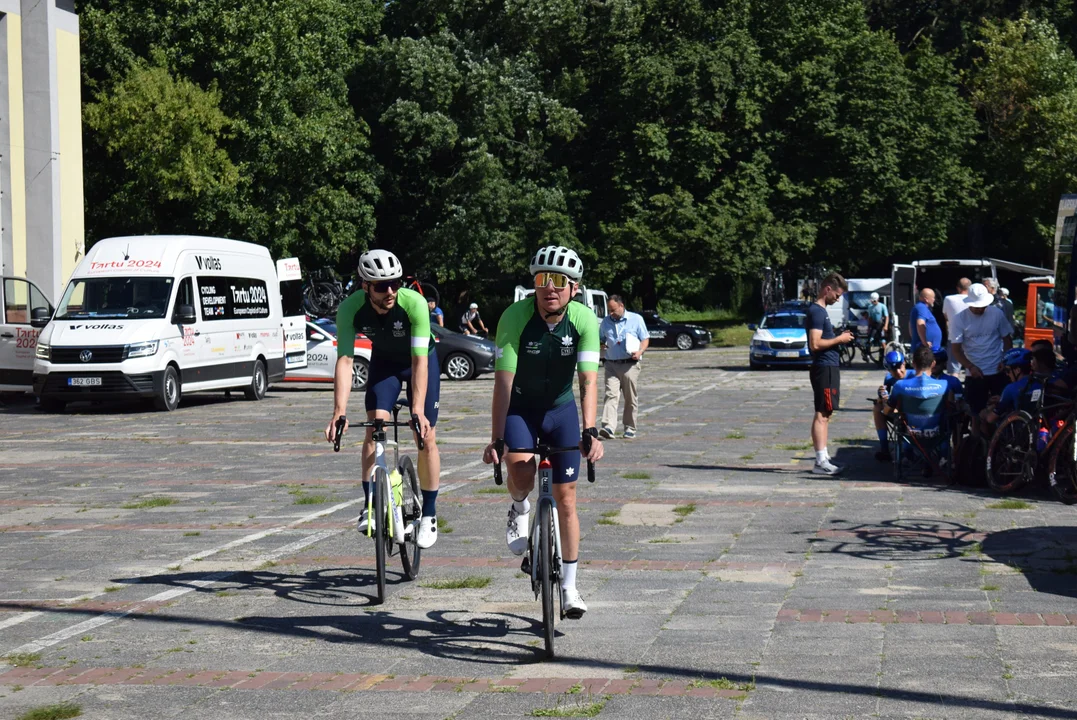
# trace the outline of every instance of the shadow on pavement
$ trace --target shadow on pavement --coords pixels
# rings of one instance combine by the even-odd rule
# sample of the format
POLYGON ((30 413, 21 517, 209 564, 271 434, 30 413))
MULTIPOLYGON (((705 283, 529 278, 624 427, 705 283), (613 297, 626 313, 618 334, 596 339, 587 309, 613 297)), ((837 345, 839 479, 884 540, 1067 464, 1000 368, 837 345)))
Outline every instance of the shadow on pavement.
POLYGON ((989 533, 982 542, 982 552, 993 560, 1007 565, 1021 572, 1033 590, 1077 599, 1077 528, 1062 526, 1042 526, 1040 527, 1016 528, 989 533))
MULTIPOLYGON (((877 523, 828 528, 818 531, 819 537, 811 538, 813 552, 834 553, 881 561, 928 561, 959 557, 972 553, 979 535, 976 530, 963 524, 934 519, 901 518, 877 523)), ((831 526, 843 525, 847 522, 839 518, 829 520, 831 526)))

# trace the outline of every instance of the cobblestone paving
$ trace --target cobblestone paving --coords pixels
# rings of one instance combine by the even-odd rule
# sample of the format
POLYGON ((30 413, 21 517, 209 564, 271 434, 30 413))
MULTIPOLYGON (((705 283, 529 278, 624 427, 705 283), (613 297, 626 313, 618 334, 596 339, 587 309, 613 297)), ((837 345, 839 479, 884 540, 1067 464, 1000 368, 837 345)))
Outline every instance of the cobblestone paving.
POLYGON ((507 499, 478 457, 487 437, 491 378, 443 385, 440 438, 443 454, 442 537, 424 556, 419 581, 403 582, 394 557, 386 604, 373 605, 372 547, 353 530, 359 502, 356 435, 339 455, 318 438, 332 405, 326 388, 274 388, 263 403, 194 395, 170 415, 113 407, 77 406, 62 416, 44 416, 23 399, 0 408, 0 657, 0 718, 13 718, 35 707, 70 701, 88 718, 258 718, 406 716, 427 719, 582 715, 615 718, 1077 718, 1077 511, 1029 491, 1026 509, 993 509, 989 492, 916 480, 899 483, 872 458, 875 443, 867 401, 882 374, 862 366, 843 373, 843 407, 831 428, 831 451, 849 470, 838 479, 810 475, 810 388, 804 371, 748 372, 743 350, 650 352, 641 379, 640 437, 610 441, 595 486, 580 483, 582 545, 579 585, 591 609, 584 619, 559 624, 557 662, 542 661, 536 603, 503 541, 507 499), (483 588, 439 590, 437 580, 487 578, 483 588))

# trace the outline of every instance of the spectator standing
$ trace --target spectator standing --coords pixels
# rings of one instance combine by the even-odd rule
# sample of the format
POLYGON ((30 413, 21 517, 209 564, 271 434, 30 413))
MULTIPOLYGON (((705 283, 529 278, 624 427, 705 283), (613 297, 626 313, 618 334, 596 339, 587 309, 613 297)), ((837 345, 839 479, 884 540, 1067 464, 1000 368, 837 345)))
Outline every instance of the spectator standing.
MULTIPOLYGON (((946 320, 948 332, 952 333, 953 322, 957 315, 965 311, 967 307, 964 301, 968 294, 968 290, 972 283, 970 279, 963 277, 957 283, 957 293, 945 297, 943 304, 943 314, 946 320)), ((954 357, 952 350, 952 336, 948 345, 948 363, 947 372, 952 375, 956 375, 960 372, 961 367, 954 357)))
POLYGON ((614 437, 619 396, 624 395, 624 407, 622 421, 624 439, 636 438, 638 404, 637 383, 640 372, 640 361, 649 344, 649 334, 645 323, 640 315, 626 310, 623 299, 619 294, 610 295, 607 305, 607 315, 600 324, 600 338, 606 350, 605 361, 605 399, 599 435, 607 440, 614 437))
POLYGON ((428 305, 430 316, 430 321, 431 325, 438 325, 444 328, 444 313, 441 308, 437 306, 436 302, 432 299, 428 300, 428 305))
POLYGON ((1011 326, 1014 326, 1014 308, 1013 303, 1009 297, 1010 294, 1008 289, 1004 287, 1000 287, 999 291, 996 297, 995 303, 1003 312, 1011 326))
POLYGON ((911 348, 913 352, 922 345, 931 345, 933 352, 938 353, 942 348, 942 332, 932 312, 932 307, 935 301, 935 292, 929 288, 925 288, 919 292, 919 299, 910 314, 910 326, 911 348))
POLYGON ((839 406, 840 394, 840 362, 838 349, 840 345, 853 342, 854 336, 848 330, 836 336, 826 309, 837 301, 849 287, 841 274, 833 273, 820 282, 817 300, 809 305, 805 325, 807 332, 808 346, 812 356, 812 365, 809 372, 814 398, 814 412, 811 430, 811 436, 816 458, 812 473, 816 474, 833 475, 840 473, 843 468, 831 462, 827 447, 829 418, 839 406))
POLYGON ((479 311, 479 307, 477 303, 472 302, 467 311, 465 311, 460 320, 460 332, 469 335, 474 335, 479 333, 488 334, 487 329, 482 320, 479 311))
POLYGON ((869 331, 871 335, 871 343, 885 344, 887 340, 887 335, 889 328, 889 312, 887 307, 881 300, 878 292, 872 292, 870 296, 870 304, 868 309, 869 321, 869 331))
POLYGON ((971 286, 965 302, 968 306, 968 311, 957 315, 950 335, 955 358, 966 368, 965 397, 975 418, 986 406, 989 397, 1001 394, 1008 381, 1002 367, 1003 353, 1011 348, 1013 330, 1001 309, 994 305, 994 297, 985 285, 977 283, 971 286))

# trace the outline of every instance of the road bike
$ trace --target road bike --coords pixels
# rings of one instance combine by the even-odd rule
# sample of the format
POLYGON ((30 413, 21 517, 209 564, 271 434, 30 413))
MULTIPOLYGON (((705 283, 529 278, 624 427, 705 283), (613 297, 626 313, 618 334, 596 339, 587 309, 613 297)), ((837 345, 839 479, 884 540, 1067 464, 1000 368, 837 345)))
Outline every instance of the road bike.
MULTIPOLYGON (((875 342, 869 337, 855 337, 852 343, 844 344, 838 347, 840 364, 846 367, 850 366, 856 358, 858 351, 864 362, 882 367, 885 350, 883 346, 875 342)), ((840 326, 834 330, 836 336, 848 330, 855 335, 856 329, 848 326, 840 326)))
POLYGON ((783 276, 782 271, 773 269, 769 266, 763 268, 763 280, 761 292, 761 296, 764 314, 768 314, 779 307, 785 300, 785 296, 783 276))
POLYGON ((303 305, 307 313, 313 317, 334 317, 340 304, 347 298, 354 288, 354 279, 344 283, 332 268, 327 267, 311 272, 306 283, 303 288, 303 305))
MULTIPOLYGON (((580 447, 552 447, 542 444, 533 448, 506 448, 501 440, 496 448, 499 460, 494 466, 495 484, 500 486, 503 482, 501 462, 507 452, 537 455, 539 459, 538 474, 539 495, 537 501, 537 510, 532 519, 527 548, 521 566, 521 572, 530 577, 533 591, 537 599, 541 595, 546 658, 554 659, 555 618, 554 613, 555 593, 561 621, 566 615, 561 605, 562 551, 557 507, 552 492, 552 466, 548 458, 553 455, 575 451, 580 447)), ((595 481, 594 464, 587 460, 587 475, 589 483, 595 481)), ((589 445, 590 437, 584 440, 589 445)))
MULTIPOLYGON (((1070 398, 1050 393, 1049 378, 1037 375, 1035 379, 1041 386, 1030 391, 1031 411, 1019 410, 1007 416, 999 425, 989 443, 985 468, 988 486, 996 492, 1011 493, 1034 481, 1042 458, 1049 458, 1049 465, 1053 464, 1057 471, 1065 461, 1059 457, 1064 445, 1069 445, 1068 455, 1072 457, 1072 416, 1074 401, 1070 398)), ((1051 487, 1063 502, 1077 502, 1077 488, 1072 491, 1064 486, 1058 486, 1057 480, 1051 487)))
POLYGON ((403 287, 413 290, 423 296, 427 300, 433 300, 436 307, 440 305, 440 295, 438 290, 433 283, 422 281, 417 276, 407 276, 403 278, 403 287))
MULTIPOLYGON (((404 575, 409 581, 418 578, 422 550, 418 545, 418 535, 422 506, 422 501, 415 466, 409 456, 400 457, 398 427, 409 427, 418 434, 417 420, 398 422, 399 411, 408 404, 400 400, 393 406, 393 421, 382 419, 352 424, 352 428, 373 428, 372 438, 375 444, 375 462, 369 472, 370 490, 367 500, 368 521, 367 536, 375 539, 375 558, 377 581, 377 603, 384 603, 386 595, 386 558, 399 551, 404 575), (386 459, 387 427, 393 427, 394 470, 390 471, 386 459)), ((337 421, 334 442, 334 451, 339 452, 346 419, 342 415, 337 421)), ((418 449, 425 447, 422 438, 418 436, 418 449)))

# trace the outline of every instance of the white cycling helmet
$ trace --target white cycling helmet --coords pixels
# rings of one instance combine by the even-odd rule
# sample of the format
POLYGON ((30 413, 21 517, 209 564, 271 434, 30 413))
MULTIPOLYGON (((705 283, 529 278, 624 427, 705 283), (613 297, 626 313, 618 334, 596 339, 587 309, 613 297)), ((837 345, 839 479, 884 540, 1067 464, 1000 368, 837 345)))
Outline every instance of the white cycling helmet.
POLYGON ((872 292, 870 296, 870 300, 873 301, 878 301, 880 297, 878 293, 876 292, 872 292))
POLYGON ((398 258, 391 252, 379 249, 375 249, 362 254, 359 260, 358 272, 361 279, 368 282, 375 282, 402 278, 402 267, 398 258))
POLYGON ((562 273, 575 282, 579 282, 583 274, 583 263, 576 252, 563 246, 547 246, 538 250, 532 259, 529 268, 532 275, 545 271, 562 273))

